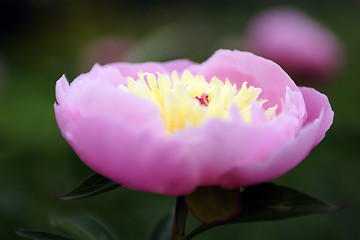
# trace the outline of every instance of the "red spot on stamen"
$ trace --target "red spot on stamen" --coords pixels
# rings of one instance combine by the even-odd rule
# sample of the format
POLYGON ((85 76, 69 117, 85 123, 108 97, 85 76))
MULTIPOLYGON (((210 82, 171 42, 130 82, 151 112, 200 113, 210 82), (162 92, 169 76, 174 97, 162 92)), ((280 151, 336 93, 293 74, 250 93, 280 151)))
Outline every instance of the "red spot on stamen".
POLYGON ((194 97, 198 100, 199 100, 200 104, 207 106, 208 106, 209 102, 209 96, 207 94, 203 93, 200 98, 198 97, 194 97))

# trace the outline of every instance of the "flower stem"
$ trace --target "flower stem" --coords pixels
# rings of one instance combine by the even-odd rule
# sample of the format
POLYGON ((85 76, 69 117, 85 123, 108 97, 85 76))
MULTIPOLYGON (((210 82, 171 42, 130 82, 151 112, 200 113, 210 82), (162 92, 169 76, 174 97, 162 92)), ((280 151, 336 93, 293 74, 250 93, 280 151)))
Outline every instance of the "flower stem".
POLYGON ((174 215, 171 232, 170 235, 170 240, 177 240, 184 235, 187 215, 188 210, 187 206, 185 202, 185 198, 182 196, 178 197, 177 196, 174 215))

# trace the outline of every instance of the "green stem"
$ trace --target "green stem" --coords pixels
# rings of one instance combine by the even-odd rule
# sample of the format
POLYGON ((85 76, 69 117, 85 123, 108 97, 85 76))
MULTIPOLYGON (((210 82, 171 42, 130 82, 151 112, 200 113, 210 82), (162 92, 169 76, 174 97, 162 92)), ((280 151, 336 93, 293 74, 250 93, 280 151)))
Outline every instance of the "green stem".
POLYGON ((170 236, 170 240, 177 240, 181 238, 184 235, 185 231, 186 219, 188 210, 187 206, 185 202, 185 198, 182 196, 178 197, 177 198, 176 203, 174 216, 170 236))

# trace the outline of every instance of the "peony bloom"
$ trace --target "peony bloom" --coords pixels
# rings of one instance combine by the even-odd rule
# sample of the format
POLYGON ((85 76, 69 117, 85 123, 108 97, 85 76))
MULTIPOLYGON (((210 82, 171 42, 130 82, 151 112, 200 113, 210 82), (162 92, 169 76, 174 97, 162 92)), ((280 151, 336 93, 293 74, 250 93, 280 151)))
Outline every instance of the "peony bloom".
POLYGON ((247 49, 259 55, 274 61, 282 67, 293 77, 303 83, 317 82, 331 78, 341 65, 343 58, 342 49, 335 35, 319 23, 316 22, 304 13, 294 8, 288 8, 284 7, 267 10, 254 17, 250 22, 246 32, 245 43, 247 49))
POLYGON ((56 119, 63 136, 84 163, 97 172, 131 189, 175 196, 191 193, 198 186, 218 185, 228 189, 260 183, 280 176, 299 164, 324 137, 333 120, 333 113, 326 96, 311 88, 297 87, 288 75, 275 63, 247 52, 224 50, 218 50, 212 57, 200 64, 185 60, 178 60, 162 63, 153 62, 141 63, 114 63, 103 66, 95 65, 90 72, 79 76, 69 85, 64 75, 57 81, 55 111, 56 119))

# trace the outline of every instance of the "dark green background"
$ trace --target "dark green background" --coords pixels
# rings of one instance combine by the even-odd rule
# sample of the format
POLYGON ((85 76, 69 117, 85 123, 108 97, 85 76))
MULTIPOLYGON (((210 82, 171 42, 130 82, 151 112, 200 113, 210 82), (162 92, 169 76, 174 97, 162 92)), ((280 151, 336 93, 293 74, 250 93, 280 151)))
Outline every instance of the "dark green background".
MULTIPOLYGON (((346 59, 343 69, 332 82, 320 88, 329 98, 335 113, 334 122, 326 137, 298 167, 273 182, 293 187, 316 196, 333 204, 350 203, 343 211, 333 214, 307 216, 283 221, 223 226, 200 235, 197 239, 312 239, 321 240, 344 239, 351 240, 360 239, 359 217, 360 209, 359 173, 360 113, 359 97, 360 83, 359 59, 360 55, 360 2, 355 0, 332 1, 267 1, 198 1, 173 3, 157 1, 150 3, 139 1, 65 1, 46 0, 40 1, 2 0, 0 4, 0 57, 2 61, 0 80, 0 239, 21 239, 10 232, 8 227, 13 226, 37 229, 50 229, 49 218, 54 215, 89 215, 100 219, 121 239, 145 239, 150 227, 159 217, 172 210, 176 199, 165 196, 120 189, 84 200, 70 201, 55 200, 54 196, 66 192, 92 172, 77 157, 61 136, 54 117, 53 104, 55 100, 54 87, 56 81, 64 72, 70 81, 85 70, 80 68, 79 55, 87 42, 99 36, 111 35, 132 37, 137 44, 131 55, 132 60, 143 61, 157 60, 163 61, 175 58, 187 58, 200 62, 208 58, 216 49, 235 46, 222 39, 228 36, 240 36, 244 31, 247 21, 257 12, 268 7, 284 5, 297 6, 328 27, 338 36, 344 47, 346 59)), ((190 221, 190 228, 195 221, 190 221)))

